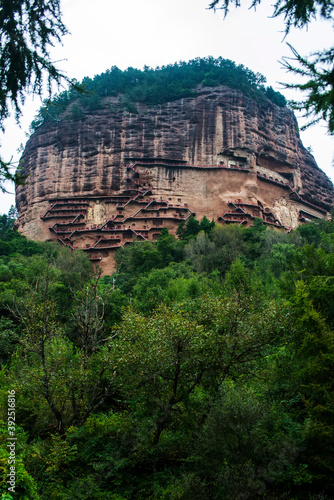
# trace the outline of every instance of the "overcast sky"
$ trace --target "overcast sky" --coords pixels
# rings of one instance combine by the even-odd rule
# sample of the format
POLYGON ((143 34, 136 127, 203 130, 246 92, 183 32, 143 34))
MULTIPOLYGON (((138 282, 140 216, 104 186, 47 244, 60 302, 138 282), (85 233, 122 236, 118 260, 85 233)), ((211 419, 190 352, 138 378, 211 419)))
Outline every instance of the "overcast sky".
MULTIPOLYGON (((225 21, 221 11, 207 10, 209 0, 93 0, 62 0, 63 21, 71 33, 63 38, 63 46, 56 46, 51 53, 59 68, 66 72, 68 77, 80 80, 85 76, 92 77, 115 65, 123 70, 130 66, 141 69, 145 65, 154 67, 205 56, 223 57, 245 65, 253 71, 262 73, 267 79, 267 84, 280 91, 288 98, 299 98, 298 94, 282 90, 279 82, 291 82, 295 77, 287 75, 280 62, 284 56, 292 55, 286 41, 291 44, 303 55, 308 55, 324 47, 330 48, 333 38, 332 23, 323 21, 313 21, 307 30, 293 30, 284 41, 284 24, 282 18, 271 19, 272 8, 267 0, 254 11, 248 9, 249 2, 244 2, 242 8, 232 8, 225 21)), ((3 158, 19 160, 17 149, 26 142, 29 125, 42 102, 36 97, 26 99, 20 129, 12 119, 6 123, 6 134, 1 140, 3 158)), ((333 154, 334 138, 327 135, 325 123, 300 134, 305 147, 311 147, 318 165, 334 180, 333 154)), ((6 213, 14 200, 14 195, 0 195, 0 213, 6 213)))

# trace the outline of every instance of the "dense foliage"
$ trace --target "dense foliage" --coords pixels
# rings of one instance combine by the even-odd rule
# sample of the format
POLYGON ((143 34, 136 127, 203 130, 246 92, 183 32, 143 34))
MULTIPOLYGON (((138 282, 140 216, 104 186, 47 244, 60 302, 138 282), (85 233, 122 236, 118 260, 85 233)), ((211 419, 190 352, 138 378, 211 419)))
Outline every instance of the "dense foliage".
POLYGON ((270 87, 266 88, 264 85, 266 80, 261 74, 253 72, 242 65, 236 65, 233 61, 221 58, 206 57, 194 59, 188 62, 180 62, 154 69, 147 67, 141 70, 130 67, 124 71, 115 66, 100 75, 96 75, 93 79, 87 77, 82 80, 81 85, 86 91, 86 95, 81 95, 73 88, 58 95, 51 103, 47 103, 40 110, 38 115, 32 125, 34 129, 45 120, 58 120, 64 117, 64 111, 70 109, 70 118, 82 118, 84 110, 93 110, 105 105, 103 98, 110 96, 120 96, 119 103, 123 108, 133 113, 137 112, 136 103, 146 103, 150 105, 155 105, 182 98, 196 95, 196 86, 201 84, 213 87, 223 84, 240 90, 255 99, 260 100, 267 98, 278 105, 283 107, 287 104, 284 96, 270 87))
POLYGON ((334 496, 334 380, 333 373, 334 351, 334 223, 318 220, 288 234, 268 228, 257 218, 253 227, 218 226, 204 217, 201 222, 191 219, 181 227, 177 239, 164 230, 157 242, 139 242, 117 251, 117 273, 102 278, 82 252, 72 252, 56 244, 31 242, 11 229, 12 218, 3 215, 0 221, 0 330, 1 428, 0 481, 3 500, 20 499, 174 499, 290 499, 329 500, 334 496), (16 391, 16 493, 8 491, 7 405, 9 391, 16 391))
MULTIPOLYGON (((44 85, 47 84, 50 96, 53 83, 70 82, 69 78, 64 75, 55 65, 49 55, 49 51, 55 42, 60 42, 62 36, 68 32, 61 19, 60 0, 0 0, 0 129, 4 130, 4 121, 10 114, 11 109, 15 110, 16 118, 19 120, 26 93, 42 95, 44 85)), ((23 178, 19 171, 13 172, 14 165, 0 157, 0 190, 5 192, 4 181, 12 181, 17 185, 23 182, 23 178)))
POLYGON ((54 65, 48 53, 54 42, 60 42, 61 38, 67 31, 61 20, 60 5, 59 0, 50 0, 46 2, 42 0, 1 0, 0 7, 0 125, 8 115, 10 103, 14 106, 17 114, 21 114, 21 105, 24 100, 25 92, 29 90, 41 94, 45 76, 50 86, 53 81, 59 82, 61 78, 65 78, 54 65))

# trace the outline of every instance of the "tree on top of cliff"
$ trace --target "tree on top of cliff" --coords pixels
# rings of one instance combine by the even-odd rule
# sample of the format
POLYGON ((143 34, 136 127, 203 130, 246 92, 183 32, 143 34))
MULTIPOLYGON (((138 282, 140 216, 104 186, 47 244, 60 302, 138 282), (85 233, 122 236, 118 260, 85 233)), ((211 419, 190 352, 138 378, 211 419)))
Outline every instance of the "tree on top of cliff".
MULTIPOLYGON (((328 124, 329 133, 334 134, 334 48, 316 52, 309 58, 302 56, 290 45, 294 58, 284 58, 282 65, 286 70, 300 76, 308 78, 307 83, 284 84, 285 88, 293 88, 303 92, 305 99, 299 102, 295 101, 290 102, 293 109, 304 111, 304 116, 311 121, 302 128, 305 128, 324 119, 328 124)), ((274 7, 273 18, 283 14, 285 23, 285 30, 286 36, 292 27, 304 28, 319 15, 322 19, 333 21, 334 0, 277 0, 274 7)), ((223 10, 226 16, 231 5, 240 6, 240 0, 214 0, 209 4, 209 8, 214 9, 218 8, 223 10)), ((256 7, 263 0, 252 0, 251 7, 256 7)))
POLYGON ((265 77, 259 73, 255 73, 242 65, 238 65, 232 61, 221 57, 216 59, 210 56, 205 58, 197 58, 187 62, 183 61, 153 69, 148 67, 141 70, 130 67, 123 71, 115 66, 92 79, 88 77, 83 79, 82 84, 87 92, 84 96, 72 89, 61 93, 51 103, 47 102, 41 109, 32 126, 33 130, 45 120, 60 120, 65 110, 71 110, 67 116, 74 119, 79 118, 73 112, 75 107, 80 106, 91 111, 103 106, 102 99, 108 96, 122 96, 119 101, 119 105, 131 112, 137 112, 134 103, 139 102, 154 105, 197 95, 196 88, 200 84, 212 87, 224 85, 241 90, 245 94, 258 101, 263 101, 267 99, 282 107, 286 106, 286 101, 283 95, 264 85, 266 81, 265 77))

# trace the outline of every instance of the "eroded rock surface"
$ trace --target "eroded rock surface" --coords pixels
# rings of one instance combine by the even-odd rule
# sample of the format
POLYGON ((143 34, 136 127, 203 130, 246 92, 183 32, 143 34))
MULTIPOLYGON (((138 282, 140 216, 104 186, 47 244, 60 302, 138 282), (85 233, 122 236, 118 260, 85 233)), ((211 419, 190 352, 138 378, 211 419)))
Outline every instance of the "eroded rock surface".
POLYGON ((100 261, 106 273, 112 270, 112 250, 137 238, 156 238, 164 225, 174 232, 181 219, 185 220, 194 212, 199 219, 205 215, 223 223, 237 222, 248 225, 256 215, 277 227, 295 227, 302 221, 326 216, 333 203, 333 185, 300 141, 296 119, 290 110, 276 106, 268 100, 258 103, 236 90, 223 86, 215 88, 201 88, 197 97, 187 98, 157 106, 137 105, 138 114, 124 111, 117 97, 105 99, 104 108, 84 115, 79 121, 66 118, 58 122, 48 122, 39 127, 29 140, 22 157, 25 172, 28 176, 26 184, 17 188, 17 205, 20 216, 17 222, 18 229, 28 237, 37 240, 57 239, 65 244, 85 249, 94 261, 100 261))

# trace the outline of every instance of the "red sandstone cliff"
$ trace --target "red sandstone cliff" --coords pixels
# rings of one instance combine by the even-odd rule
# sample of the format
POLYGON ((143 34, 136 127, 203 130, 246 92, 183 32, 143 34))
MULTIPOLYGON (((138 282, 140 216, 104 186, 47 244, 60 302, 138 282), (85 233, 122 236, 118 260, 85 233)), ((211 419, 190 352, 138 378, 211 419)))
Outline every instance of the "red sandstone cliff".
MULTIPOLYGON (((143 213, 158 216, 156 211, 143 210, 154 199, 164 203, 165 218, 160 225, 167 225, 172 231, 179 221, 195 212, 200 219, 204 215, 226 223, 231 219, 228 214, 234 214, 237 221, 247 224, 251 217, 260 216, 269 223, 264 214, 271 212, 273 224, 294 227, 302 220, 325 216, 333 201, 333 186, 300 141, 296 119, 291 111, 277 106, 268 100, 258 103, 236 90, 223 86, 215 88, 201 88, 198 97, 187 98, 153 107, 138 103, 138 113, 134 114, 124 111, 117 98, 106 98, 104 108, 75 121, 65 117, 60 121, 44 123, 29 139, 22 157, 24 171, 28 176, 26 185, 17 188, 17 206, 20 214, 18 229, 32 239, 59 239, 66 244, 81 247, 101 249, 96 243, 99 239, 102 226, 109 220, 117 220, 119 229, 137 231, 130 237, 152 237, 153 233, 144 233, 151 224, 143 213), (92 230, 89 235, 75 225, 80 220, 74 215, 81 215, 81 226, 92 230), (85 206, 77 204, 78 214, 71 205, 75 200, 85 202, 85 206), (65 230, 64 224, 71 224, 75 231, 65 230), (185 207, 183 212, 176 214, 177 207, 185 207), (238 199, 238 205, 228 205, 238 199)), ((112 222, 108 222, 110 239, 112 222)), ((155 207, 162 212, 163 205, 155 207)))

